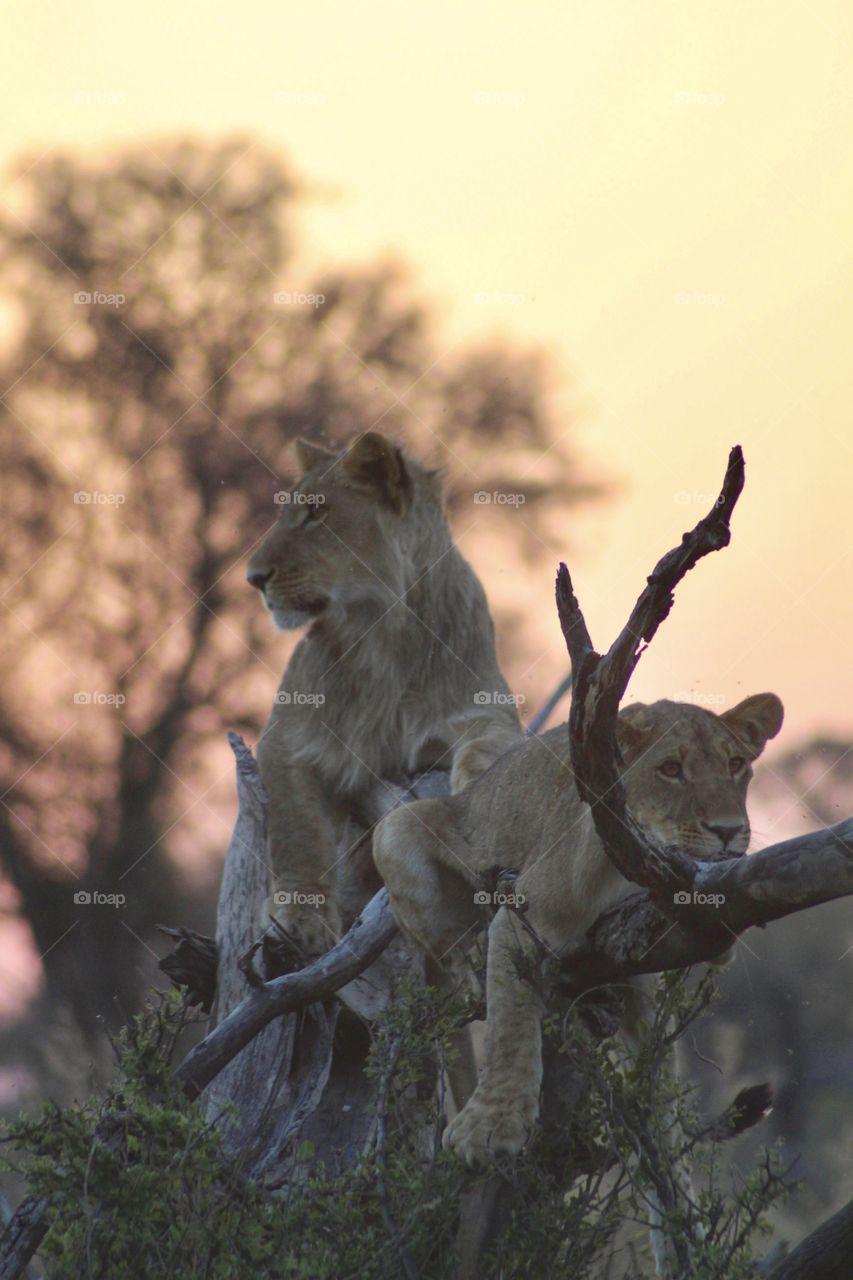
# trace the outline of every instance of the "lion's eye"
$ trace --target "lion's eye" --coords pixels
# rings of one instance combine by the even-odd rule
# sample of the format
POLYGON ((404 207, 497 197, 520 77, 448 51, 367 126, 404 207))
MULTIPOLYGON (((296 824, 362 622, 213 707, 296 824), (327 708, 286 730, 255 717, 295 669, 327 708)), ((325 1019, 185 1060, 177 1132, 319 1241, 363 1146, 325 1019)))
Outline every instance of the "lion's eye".
POLYGON ((663 776, 671 779, 680 778, 682 775, 682 768, 680 762, 673 760, 669 760, 662 763, 658 769, 659 773, 663 776))
POLYGON ((737 756, 730 758, 729 765, 732 773, 738 773, 743 768, 745 761, 743 757, 737 756))

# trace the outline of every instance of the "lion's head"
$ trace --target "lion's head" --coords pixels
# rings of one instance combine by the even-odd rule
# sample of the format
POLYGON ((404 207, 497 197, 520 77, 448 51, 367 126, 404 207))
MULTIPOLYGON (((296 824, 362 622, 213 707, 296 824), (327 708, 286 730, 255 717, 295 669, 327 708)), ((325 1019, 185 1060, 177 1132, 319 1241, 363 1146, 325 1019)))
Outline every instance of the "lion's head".
POLYGON ((418 568, 410 559, 409 549, 429 543, 437 556, 450 541, 440 499, 440 486, 435 474, 407 459, 393 443, 375 432, 362 435, 348 450, 335 454, 301 440, 295 444, 302 475, 291 491, 277 495, 281 513, 252 556, 247 567, 247 580, 261 591, 274 623, 281 630, 297 629, 334 609, 341 610, 372 602, 387 610, 403 597, 418 568))
POLYGON ((695 705, 664 700, 649 705, 635 704, 621 710, 617 724, 617 738, 624 764, 622 775, 628 808, 639 823, 668 846, 681 848, 696 857, 730 856, 745 853, 751 835, 746 809, 746 794, 752 774, 751 764, 780 730, 784 714, 781 700, 772 692, 753 695, 720 715, 695 705))

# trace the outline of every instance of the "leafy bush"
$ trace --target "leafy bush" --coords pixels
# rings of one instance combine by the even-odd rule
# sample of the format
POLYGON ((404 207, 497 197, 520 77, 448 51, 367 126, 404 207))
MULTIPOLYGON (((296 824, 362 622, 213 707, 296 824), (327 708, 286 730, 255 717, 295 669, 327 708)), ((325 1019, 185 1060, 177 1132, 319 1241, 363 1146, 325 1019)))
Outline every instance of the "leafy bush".
MULTIPOLYGON (((6 1129, 3 1140, 23 1154, 23 1167, 9 1158, 4 1164, 26 1174, 32 1193, 57 1197, 42 1252, 48 1280, 74 1276, 94 1280, 240 1280, 248 1276, 292 1280, 395 1280, 405 1274, 440 1280, 450 1273, 462 1192, 471 1179, 441 1147, 442 1109, 436 1064, 451 1051, 451 1032, 466 1011, 446 995, 410 985, 376 1027, 368 1069, 376 1084, 378 1138, 356 1167, 331 1180, 307 1141, 298 1153, 307 1175, 298 1184, 272 1194, 245 1178, 225 1161, 217 1129, 173 1085, 171 1062, 188 1014, 176 995, 155 997, 117 1040, 118 1074, 105 1099, 63 1109, 48 1104, 37 1118, 22 1118, 6 1129)), ((762 1228, 764 1211, 785 1187, 775 1162, 768 1157, 741 1186, 723 1188, 718 1144, 701 1134, 689 1109, 689 1092, 663 1068, 670 1036, 705 1007, 710 991, 688 994, 682 979, 669 975, 660 985, 640 1049, 628 1062, 606 1041, 597 1043, 576 1014, 550 1018, 545 1031, 552 1058, 566 1063, 584 1105, 573 1108, 566 1132, 542 1134, 525 1155, 506 1170, 509 1206, 491 1254, 496 1274, 589 1277, 624 1273, 623 1262, 631 1256, 633 1276, 648 1267, 648 1245, 637 1227, 638 1242, 621 1240, 625 1224, 649 1222, 649 1186, 688 1154, 703 1183, 692 1202, 674 1207, 670 1226, 694 1238, 695 1275, 703 1280, 737 1280, 750 1274, 751 1241, 762 1228), (665 1130, 693 1136, 667 1147, 665 1130), (567 1187, 567 1167, 576 1175, 567 1187)))

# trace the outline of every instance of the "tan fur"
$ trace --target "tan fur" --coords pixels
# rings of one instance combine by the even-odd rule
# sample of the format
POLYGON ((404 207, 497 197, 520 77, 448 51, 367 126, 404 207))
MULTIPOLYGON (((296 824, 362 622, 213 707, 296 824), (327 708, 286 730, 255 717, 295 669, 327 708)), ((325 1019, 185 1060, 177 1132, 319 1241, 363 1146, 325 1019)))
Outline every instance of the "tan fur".
POLYGON ((272 915, 308 954, 320 954, 334 944, 345 922, 378 885, 367 853, 366 870, 336 859, 339 839, 364 830, 378 817, 368 798, 378 782, 435 766, 450 769, 452 789, 457 792, 521 737, 517 710, 497 666, 492 623, 481 584, 453 543, 445 517, 438 474, 413 462, 382 436, 369 432, 339 455, 300 441, 298 448, 303 473, 247 567, 248 579, 261 589, 276 626, 284 630, 308 626, 285 671, 270 718, 258 745, 258 761, 269 799, 269 850, 272 915))
MULTIPOLYGON (((636 889, 615 870, 597 836, 589 808, 579 801, 571 772, 567 728, 562 726, 536 738, 529 738, 505 754, 461 795, 422 801, 387 815, 374 833, 374 855, 400 923, 448 973, 477 932, 483 914, 472 889, 481 873, 494 867, 517 868, 521 873, 514 890, 526 900, 526 921, 554 955, 562 956, 581 943, 588 928, 605 909, 636 889)), ((743 854, 750 837, 745 801, 753 761, 782 724, 782 705, 775 695, 762 693, 719 716, 696 706, 666 701, 626 708, 620 715, 618 733, 627 803, 635 818, 661 841, 697 857, 743 854)), ((541 1072, 541 1000, 518 975, 518 956, 535 956, 535 945, 513 909, 502 905, 491 924, 488 937, 486 1046, 482 1071, 473 1095, 449 1126, 444 1140, 470 1165, 482 1165, 494 1154, 515 1154, 523 1147, 538 1115, 541 1072)))

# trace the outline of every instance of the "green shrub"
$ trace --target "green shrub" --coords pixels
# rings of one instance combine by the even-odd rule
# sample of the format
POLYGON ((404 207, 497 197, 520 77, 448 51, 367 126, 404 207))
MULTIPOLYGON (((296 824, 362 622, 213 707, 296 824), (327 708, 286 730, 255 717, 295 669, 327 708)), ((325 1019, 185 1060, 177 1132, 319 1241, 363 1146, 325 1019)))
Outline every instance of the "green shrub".
MULTIPOLYGON (((331 1180, 306 1141, 297 1154, 307 1176, 289 1189, 271 1194, 228 1167, 217 1130, 173 1085, 171 1060, 187 1014, 178 996, 155 997, 118 1039, 118 1076, 104 1099, 62 1109, 49 1103, 36 1118, 23 1118, 7 1127, 2 1139, 22 1157, 4 1164, 25 1174, 33 1194, 57 1195, 42 1255, 48 1280, 258 1280, 395 1280, 409 1271, 424 1280, 442 1280, 451 1272, 461 1193, 471 1179, 439 1144, 443 1120, 435 1064, 450 1052, 451 1032, 465 1010, 434 990, 408 986, 375 1029, 367 1070, 376 1085, 377 1141, 356 1167, 331 1180)), ((709 988, 689 996, 682 980, 671 975, 661 983, 640 1052, 628 1063, 589 1035, 578 1016, 553 1016, 546 1024, 546 1042, 570 1068, 585 1103, 573 1110, 565 1132, 545 1134, 507 1171, 513 1194, 491 1251, 493 1268, 503 1276, 605 1276, 620 1226, 647 1221, 651 1159, 676 1160, 688 1153, 666 1150, 663 1131, 675 1115, 688 1133, 696 1129, 687 1091, 661 1066, 672 1020, 682 1026, 706 1004, 709 988)), ((769 1157, 740 1185, 723 1185, 718 1145, 690 1141, 696 1203, 676 1209, 673 1227, 705 1236, 694 1248, 698 1280, 737 1280, 748 1275, 753 1239, 763 1228, 763 1212, 784 1189, 777 1165, 769 1157)), ((648 1268, 648 1248, 638 1226, 636 1242, 618 1247, 644 1255, 630 1274, 648 1268)))

